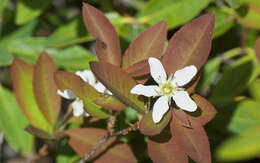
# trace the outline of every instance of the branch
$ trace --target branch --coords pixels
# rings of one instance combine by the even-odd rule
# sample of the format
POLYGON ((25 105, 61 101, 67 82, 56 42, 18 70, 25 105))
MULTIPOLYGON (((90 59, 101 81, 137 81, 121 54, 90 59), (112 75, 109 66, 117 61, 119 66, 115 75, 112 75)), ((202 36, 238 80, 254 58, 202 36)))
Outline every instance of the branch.
POLYGON ((138 123, 134 123, 136 124, 130 124, 130 127, 127 128, 116 132, 110 133, 109 133, 101 138, 97 143, 95 147, 89 152, 84 156, 80 162, 86 162, 93 158, 93 157, 100 148, 111 138, 116 136, 125 135, 129 133, 130 131, 134 131, 138 129, 138 123))

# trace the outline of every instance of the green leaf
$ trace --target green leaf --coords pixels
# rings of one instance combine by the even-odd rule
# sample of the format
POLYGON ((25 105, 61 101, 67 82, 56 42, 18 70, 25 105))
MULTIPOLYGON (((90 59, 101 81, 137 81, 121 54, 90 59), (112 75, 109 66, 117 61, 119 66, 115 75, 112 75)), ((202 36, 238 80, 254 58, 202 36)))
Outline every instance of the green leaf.
POLYGON ((20 109, 15 99, 15 98, 11 92, 0 85, 0 128, 3 132, 6 139, 10 145, 20 153, 24 155, 32 154, 34 146, 34 140, 33 136, 26 132, 24 129, 28 124, 28 122, 25 118, 20 109))
POLYGON ((35 97, 37 103, 41 111, 46 119, 51 125, 54 128, 56 124, 60 110, 61 100, 60 96, 57 93, 57 88, 56 84, 54 80, 54 72, 56 72, 56 68, 51 58, 47 53, 43 53, 38 59, 35 66, 33 76, 33 90, 35 97))
MULTIPOLYGON (((249 8, 246 8, 247 6, 246 7, 245 5, 245 9, 241 9, 241 13, 240 14, 238 10, 238 12, 237 16, 236 16, 239 23, 243 25, 245 27, 256 29, 260 29, 260 16, 259 12, 258 12, 250 6, 249 8), (245 16, 244 14, 244 10, 247 10, 245 16)), ((243 8, 244 6, 240 7, 243 8)))
POLYGON ((33 21, 29 23, 18 29, 14 32, 5 37, 0 40, 0 66, 6 66, 11 64, 12 63, 13 55, 12 51, 9 49, 13 47, 12 45, 14 41, 15 41, 18 39, 22 39, 24 38, 32 35, 36 26, 38 23, 37 21, 33 21))
POLYGON ((228 129, 232 131, 233 132, 238 133, 242 132, 247 129, 255 126, 260 125, 260 112, 259 105, 260 107, 260 102, 255 101, 251 100, 243 100, 241 101, 236 103, 235 109, 230 121, 230 122, 228 125, 228 129))
POLYGON ((220 9, 218 8, 212 8, 208 10, 213 13, 215 16, 215 23, 213 36, 214 38, 218 37, 222 35, 230 29, 234 24, 233 19, 234 21, 234 17, 232 15, 228 14, 220 9))
POLYGON ((1 0, 0 3, 0 14, 1 14, 8 4, 10 0, 1 0))
POLYGON ((19 104, 23 112, 30 124, 37 128, 41 129, 49 133, 51 132, 51 128, 49 122, 47 122, 40 110, 36 102, 33 92, 33 88, 32 84, 33 80, 33 70, 34 72, 33 66, 19 59, 15 59, 12 65, 11 70, 11 75, 14 92, 16 96, 17 101, 19 104))
POLYGON ((217 156, 219 160, 233 162, 243 160, 247 160, 251 158, 255 158, 255 157, 259 156, 260 146, 260 138, 259 140, 260 134, 260 126, 255 126, 243 132, 236 136, 232 137, 228 139, 218 148, 217 152, 217 156))
POLYGON ((222 103, 226 101, 227 102, 231 99, 240 94, 248 85, 248 84, 256 78, 258 70, 257 63, 254 52, 253 50, 249 49, 247 55, 242 57, 231 64, 224 67, 223 73, 222 76, 216 85, 212 90, 211 95, 209 99, 214 103, 222 103))
POLYGON ((49 6, 52 1, 53 0, 39 0, 35 1, 27 0, 19 0, 17 4, 16 18, 15 21, 18 25, 24 24, 34 19, 40 15, 43 11, 43 10, 49 6))
POLYGON ((255 99, 255 100, 260 101, 260 80, 258 79, 255 80, 250 84, 248 88, 249 90, 250 95, 255 99))
POLYGON ((169 28, 173 28, 183 24, 190 20, 200 13, 211 1, 212 0, 198 0, 194 1, 188 0, 159 0, 161 1, 155 0, 151 0, 140 12, 138 15, 139 22, 146 23, 153 25, 157 23, 162 20, 168 21, 167 22, 169 28))
POLYGON ((201 92, 205 92, 208 91, 208 90, 213 83, 216 78, 218 72, 220 67, 221 62, 221 58, 217 57, 216 57, 212 59, 211 59, 208 61, 207 62, 203 68, 202 73, 202 80, 200 80, 199 84, 197 89, 201 91, 201 92))

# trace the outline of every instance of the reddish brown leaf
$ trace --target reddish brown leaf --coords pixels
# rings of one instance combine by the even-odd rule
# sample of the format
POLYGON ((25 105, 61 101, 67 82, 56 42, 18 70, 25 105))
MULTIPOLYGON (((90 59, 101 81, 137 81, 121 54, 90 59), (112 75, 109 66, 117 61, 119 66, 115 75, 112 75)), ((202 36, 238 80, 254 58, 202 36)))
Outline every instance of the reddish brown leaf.
POLYGON ((260 62, 260 36, 256 41, 255 46, 256 56, 259 62, 260 62))
POLYGON ((50 124, 46 120, 42 113, 41 112, 36 102, 33 92, 32 82, 33 80, 33 65, 27 63, 19 59, 15 58, 12 65, 11 70, 11 75, 13 87, 13 90, 15 94, 17 101, 23 112, 26 117, 30 123, 32 125, 47 132, 50 132, 51 128, 50 124))
POLYGON ((149 138, 147 143, 148 147, 148 153, 150 157, 154 163, 188 163, 188 156, 182 151, 180 147, 176 142, 176 140, 172 137, 167 141, 162 141, 162 142, 154 140, 151 138, 149 138))
POLYGON ((189 65, 195 65, 198 69, 204 64, 208 57, 211 47, 212 33, 214 25, 214 14, 206 14, 186 24, 178 31, 174 34, 170 41, 167 49, 162 61, 168 75, 175 72, 177 70, 189 65))
POLYGON ((137 83, 134 80, 129 74, 119 67, 113 65, 106 62, 90 62, 90 65, 91 69, 95 75, 98 79, 100 81, 119 99, 125 104, 130 106, 138 111, 142 113, 144 112, 144 103, 139 99, 137 95, 131 94, 130 91, 137 83))
MULTIPOLYGON (((166 39, 167 30, 166 23, 162 21, 162 22, 159 23, 149 28, 144 31, 134 40, 132 42, 126 51, 123 57, 123 61, 122 66, 124 69, 129 67, 132 65, 144 60, 146 60, 150 57, 155 57, 160 58, 163 54, 164 47, 164 43, 166 39)), ((139 66, 134 66, 136 67, 132 67, 132 69, 135 68, 132 72, 135 72, 136 70, 140 70, 139 66)), ((147 67, 147 64, 143 65, 147 67)))
POLYGON ((102 12, 101 12, 89 4, 83 3, 83 19, 88 31, 92 36, 96 38, 97 42, 96 43, 96 53, 99 59, 102 61, 108 62, 112 64, 120 66, 121 62, 121 54, 119 38, 113 26, 112 25, 102 12))
MULTIPOLYGON (((107 134, 107 131, 102 129, 92 128, 86 128, 82 129, 71 129, 66 132, 70 138, 69 143, 72 148, 81 156, 83 156, 87 153, 91 151, 99 140, 105 135, 107 134)), ((95 154, 96 159, 95 162, 100 163, 105 163, 109 162, 118 163, 124 162, 129 163, 136 162, 136 158, 135 157, 130 149, 127 144, 114 144, 115 140, 116 139, 112 138, 103 146, 98 150, 96 156, 95 154)))
POLYGON ((73 73, 69 72, 61 71, 57 71, 54 76, 55 80, 56 83, 60 90, 63 90, 61 91, 68 89, 72 91, 77 96, 83 99, 86 98, 90 99, 88 100, 93 100, 99 97, 100 97, 100 95, 92 86, 85 82, 78 76, 73 73))
POLYGON ((106 109, 118 111, 120 111, 124 110, 127 106, 120 102, 119 100, 112 96, 103 96, 101 97, 100 97, 94 100, 94 103, 101 106, 106 109))
POLYGON ((41 111, 45 117, 50 123, 53 127, 55 126, 58 116, 60 109, 61 98, 57 94, 57 88, 56 84, 54 80, 54 73, 56 70, 55 64, 47 53, 43 53, 38 59, 34 70, 33 79, 33 88, 34 94, 36 98, 36 101, 41 111))
POLYGON ((208 138, 205 131, 200 123, 195 120, 196 119, 189 118, 191 123, 192 128, 188 128, 183 126, 180 121, 176 118, 174 120, 174 117, 171 123, 171 131, 174 139, 187 155, 189 155, 192 159, 198 163, 210 163, 211 161, 210 145, 209 144, 208 138))
POLYGON ((131 76, 136 77, 142 76, 147 74, 151 72, 150 71, 149 67, 148 62, 147 60, 142 60, 144 61, 141 61, 137 63, 134 64, 126 69, 126 73, 127 71, 131 76))
POLYGON ((180 110, 181 109, 172 108, 173 110, 174 116, 175 114, 174 118, 177 118, 180 123, 185 127, 191 128, 192 127, 189 119, 187 115, 184 111, 180 110))
POLYGON ((85 82, 78 76, 73 73, 69 72, 59 71, 55 73, 55 81, 57 84, 60 90, 63 90, 61 91, 68 89, 70 90, 78 97, 84 102, 84 106, 87 112, 93 116, 97 117, 98 118, 106 118, 110 115, 106 113, 106 111, 97 106, 93 103, 96 99, 101 97, 101 93, 100 95, 92 86, 85 82))
POLYGON ((206 124, 214 118, 217 113, 216 109, 214 107, 208 100, 197 94, 193 94, 195 95, 192 95, 193 100, 194 100, 200 109, 201 113, 199 116, 195 117, 192 117, 198 120, 202 125, 205 125, 206 124))
POLYGON ((150 136, 160 134, 163 129, 168 125, 170 120, 171 120, 172 114, 171 110, 170 109, 164 116, 162 120, 158 123, 154 123, 152 119, 152 111, 149 112, 144 115, 141 120, 139 124, 139 128, 140 132, 144 134, 144 135, 148 135, 150 136))

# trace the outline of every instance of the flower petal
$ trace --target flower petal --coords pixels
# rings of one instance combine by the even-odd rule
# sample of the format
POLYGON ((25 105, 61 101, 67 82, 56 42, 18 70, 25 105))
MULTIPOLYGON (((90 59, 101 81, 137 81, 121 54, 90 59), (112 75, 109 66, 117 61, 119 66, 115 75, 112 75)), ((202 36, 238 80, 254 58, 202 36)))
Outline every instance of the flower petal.
POLYGON ((168 111, 169 107, 168 101, 168 97, 166 96, 160 96, 162 97, 158 98, 154 104, 152 114, 153 121, 156 123, 160 122, 160 121, 165 113, 168 111))
POLYGON ((197 68, 193 65, 189 66, 187 66, 182 69, 178 70, 175 72, 173 77, 172 84, 178 86, 183 86, 189 83, 196 74, 197 72, 197 68))
POLYGON ((134 94, 143 95, 147 97, 158 96, 159 94, 160 89, 159 88, 157 85, 151 85, 147 86, 140 84, 138 84, 132 88, 130 92, 130 93, 134 94))
POLYGON ((99 82, 95 84, 94 87, 97 91, 101 93, 105 93, 106 89, 106 87, 101 83, 99 82))
POLYGON ((197 108, 197 106, 195 102, 190 98, 189 94, 185 91, 176 91, 172 96, 172 97, 175 102, 177 106, 184 110, 191 112, 195 111, 197 108))
POLYGON ((164 68, 162 64, 159 59, 151 57, 148 60, 148 61, 150 68, 150 73, 153 78, 158 84, 165 83, 167 79, 167 76, 164 68))
POLYGON ((78 71, 74 73, 79 76, 80 76, 81 79, 87 83, 88 83, 93 86, 95 85, 96 79, 92 71, 88 70, 83 70, 85 71, 78 71))
POLYGON ((73 113, 74 116, 79 116, 83 114, 84 112, 84 108, 83 101, 81 100, 76 100, 70 105, 72 105, 73 113))
POLYGON ((75 99, 76 97, 76 96, 72 91, 67 89, 68 90, 60 91, 62 90, 57 90, 57 94, 66 99, 75 99))

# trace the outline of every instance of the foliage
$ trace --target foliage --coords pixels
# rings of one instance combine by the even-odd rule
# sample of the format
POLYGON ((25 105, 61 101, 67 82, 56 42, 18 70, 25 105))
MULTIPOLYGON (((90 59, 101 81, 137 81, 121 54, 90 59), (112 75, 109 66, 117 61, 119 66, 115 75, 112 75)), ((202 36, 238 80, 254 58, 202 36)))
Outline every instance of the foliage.
MULTIPOLYGON (((86 1, 44 0, 33 1, 25 0, 1 0, 0 6, 0 130, 4 135, 4 139, 21 157, 39 162, 47 158, 51 162, 75 162, 79 160, 97 162, 171 162, 187 163, 191 160, 199 163, 247 161, 259 157, 260 147, 260 112, 259 108, 260 100, 259 62, 260 58, 260 4, 258 0, 162 0, 102 1, 90 0, 86 1), (198 107, 195 112, 184 111, 172 102, 168 111, 158 123, 154 122, 152 108, 156 101, 155 97, 147 97, 131 93, 132 88, 138 84, 150 85, 155 83, 151 71, 151 66, 148 60, 152 57, 160 59, 168 77, 171 78, 175 72, 189 65, 194 65, 198 71, 195 77, 181 89, 186 90, 198 107), (76 108, 81 108, 80 116, 76 116, 76 108), (91 78, 85 74, 86 70, 93 73, 91 78), (100 91, 100 83, 105 90, 100 91)), ((7 161, 5 157, 0 160, 7 161)))

